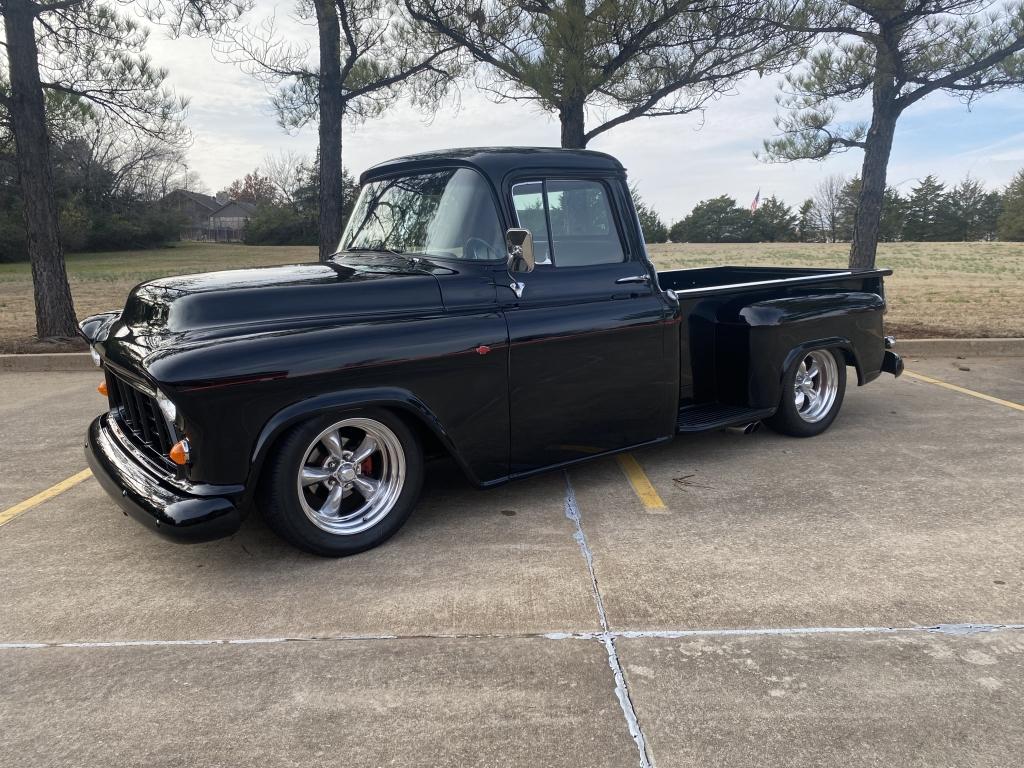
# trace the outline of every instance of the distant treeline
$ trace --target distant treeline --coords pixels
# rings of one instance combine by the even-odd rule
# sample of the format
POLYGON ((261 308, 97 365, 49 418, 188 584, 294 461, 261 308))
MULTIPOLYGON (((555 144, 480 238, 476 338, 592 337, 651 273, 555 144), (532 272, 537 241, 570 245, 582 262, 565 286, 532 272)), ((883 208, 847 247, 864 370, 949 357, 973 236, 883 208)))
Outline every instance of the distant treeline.
MULTIPOLYGON (((292 152, 266 157, 262 167, 258 167, 241 179, 235 181, 222 193, 229 198, 254 203, 257 209, 245 226, 243 238, 245 243, 255 245, 318 245, 319 225, 319 157, 314 156, 310 161, 292 152)), ((358 192, 358 185, 347 171, 342 172, 343 197, 342 224, 346 223, 358 192)))
MULTIPOLYGON (((188 223, 180 212, 161 203, 161 199, 174 189, 206 190, 198 176, 187 169, 181 145, 163 138, 141 139, 104 121, 99 123, 70 121, 57 127, 52 145, 53 188, 60 217, 60 236, 65 252, 143 249, 175 242, 188 223)), ((287 153, 265 159, 264 167, 244 176, 219 193, 220 198, 252 202, 257 208, 244 229, 245 243, 261 245, 316 245, 318 240, 318 162, 287 153)), ((0 262, 24 261, 28 259, 22 202, 12 139, 0 126, 0 262)), ((359 189, 349 173, 343 173, 344 197, 343 214, 346 219, 359 189)))
MULTIPOLYGON (((60 213, 60 233, 66 251, 135 249, 160 245, 177 239, 183 224, 180 216, 157 202, 175 187, 202 188, 200 180, 185 167, 182 145, 166 140, 140 140, 103 121, 71 124, 55 134, 52 146, 53 185, 60 213)), ((633 191, 646 242, 837 242, 850 240, 860 186, 859 179, 829 176, 818 185, 813 195, 795 209, 773 195, 762 199, 754 212, 727 195, 701 201, 687 216, 669 226, 633 191)), ((930 174, 905 194, 887 188, 879 235, 882 241, 921 241, 1024 240, 1024 170, 1020 171, 1004 191, 989 190, 970 177, 949 188, 930 174)), ((229 198, 255 203, 256 210, 244 229, 244 242, 256 245, 317 244, 318 232, 318 162, 288 153, 266 159, 262 167, 231 184, 222 194, 229 198)), ((27 259, 21 198, 10 135, 0 130, 0 262, 27 259)), ((354 179, 344 173, 344 218, 348 216, 358 190, 354 179)))
MULTIPOLYGON (((830 176, 819 184, 814 194, 795 209, 773 195, 760 200, 756 210, 739 206, 736 200, 725 195, 701 201, 685 218, 669 226, 633 192, 646 242, 838 242, 851 240, 860 187, 859 177, 830 176)), ((924 178, 905 195, 891 187, 886 189, 880 228, 880 241, 935 241, 1024 240, 1024 173, 1022 169, 1004 191, 986 190, 979 181, 967 178, 950 188, 931 175, 924 178)))
MULTIPOLYGON (((98 118, 91 120, 54 120, 50 128, 53 134, 51 141, 52 188, 59 213, 60 235, 65 251, 115 250, 151 247, 176 239, 182 223, 180 218, 158 207, 155 202, 170 190, 188 184, 190 175, 184 163, 184 143, 173 138, 138 137, 110 120, 98 118)), ((22 194, 18 179, 13 138, 5 126, 0 126, 0 262, 28 260, 22 194)))

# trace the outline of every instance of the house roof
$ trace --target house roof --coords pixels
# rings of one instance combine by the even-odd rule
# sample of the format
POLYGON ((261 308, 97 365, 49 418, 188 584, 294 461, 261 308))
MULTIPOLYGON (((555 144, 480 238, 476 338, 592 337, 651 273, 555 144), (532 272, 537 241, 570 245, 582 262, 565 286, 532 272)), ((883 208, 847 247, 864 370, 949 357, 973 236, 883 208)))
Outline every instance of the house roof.
POLYGON ((251 215, 255 213, 258 207, 253 203, 245 201, 230 200, 221 206, 220 206, 210 214, 212 218, 217 217, 222 214, 222 212, 231 207, 236 206, 246 215, 251 215))
POLYGON ((172 191, 163 197, 160 202, 166 201, 174 196, 183 196, 195 202, 212 211, 216 211, 222 205, 212 196, 179 188, 172 191))

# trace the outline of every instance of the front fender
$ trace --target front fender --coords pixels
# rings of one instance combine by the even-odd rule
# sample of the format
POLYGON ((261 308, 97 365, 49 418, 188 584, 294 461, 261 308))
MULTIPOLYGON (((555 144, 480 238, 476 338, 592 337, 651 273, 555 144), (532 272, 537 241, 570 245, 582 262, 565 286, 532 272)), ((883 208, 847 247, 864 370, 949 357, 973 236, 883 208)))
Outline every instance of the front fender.
POLYGON ((305 420, 322 414, 360 407, 381 407, 397 410, 412 417, 438 439, 447 452, 452 456, 471 482, 479 486, 493 484, 492 480, 485 483, 477 477, 440 419, 424 402, 410 391, 397 387, 372 387, 338 391, 321 394, 292 404, 281 409, 265 424, 256 441, 251 458, 249 480, 246 484, 249 495, 253 491, 263 465, 277 439, 293 426, 305 420))
POLYGON ((467 316, 463 314, 306 328, 246 335, 197 345, 185 339, 166 344, 146 359, 147 371, 178 407, 195 450, 194 472, 206 482, 253 484, 253 458, 261 460, 278 434, 296 421, 332 409, 374 404, 397 408, 451 451, 473 480, 496 481, 508 476, 507 330, 503 317, 494 312, 467 316), (499 352, 485 355, 476 350, 479 344, 499 352))
POLYGON ((80 334, 87 342, 91 344, 105 339, 111 325, 115 321, 120 317, 121 311, 110 311, 89 316, 82 320, 78 325, 80 334))

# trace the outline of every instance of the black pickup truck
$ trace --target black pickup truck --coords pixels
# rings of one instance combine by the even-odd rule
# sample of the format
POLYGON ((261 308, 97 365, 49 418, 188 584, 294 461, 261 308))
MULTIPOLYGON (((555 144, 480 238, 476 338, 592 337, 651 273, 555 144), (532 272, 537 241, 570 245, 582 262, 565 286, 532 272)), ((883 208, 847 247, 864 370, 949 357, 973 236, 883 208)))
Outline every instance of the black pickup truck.
POLYGON ((195 541, 233 534, 253 505, 288 542, 321 555, 347 555, 375 546, 391 536, 409 517, 422 486, 425 456, 449 455, 478 486, 488 486, 622 450, 667 441, 676 435, 761 422, 789 436, 813 436, 829 428, 842 404, 849 367, 863 385, 884 371, 899 376, 903 365, 883 333, 885 269, 851 270, 720 267, 657 272, 648 258, 622 166, 609 155, 588 151, 505 148, 454 150, 400 158, 369 169, 337 254, 328 262, 164 278, 136 286, 122 311, 89 317, 80 326, 102 371, 110 409, 89 427, 85 452, 96 478, 128 514, 173 539, 195 541))

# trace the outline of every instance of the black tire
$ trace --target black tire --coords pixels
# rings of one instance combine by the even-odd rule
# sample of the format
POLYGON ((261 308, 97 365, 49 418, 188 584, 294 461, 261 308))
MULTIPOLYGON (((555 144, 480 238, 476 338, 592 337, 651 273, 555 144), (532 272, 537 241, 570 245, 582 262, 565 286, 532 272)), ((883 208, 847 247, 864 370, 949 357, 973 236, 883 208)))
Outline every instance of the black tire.
MULTIPOLYGON (((782 393, 778 409, 774 415, 764 419, 764 423, 773 430, 781 434, 797 437, 811 437, 820 434, 829 428, 836 418, 842 406, 847 382, 846 360, 842 352, 835 349, 809 350, 795 360, 783 376, 782 393), (835 395, 826 411, 814 420, 808 420, 807 416, 803 415, 797 405, 796 388, 796 381, 802 365, 806 366, 806 360, 810 357, 824 356, 829 354, 835 362, 835 395)), ((822 357, 819 361, 827 364, 827 360, 822 357)))
POLYGON ((256 503, 271 529, 289 543, 308 552, 327 557, 341 557, 359 553, 379 545, 396 533, 410 516, 420 494, 424 475, 422 450, 416 434, 395 414, 384 409, 369 408, 356 411, 344 411, 313 418, 294 427, 281 438, 263 471, 256 503), (333 425, 348 419, 371 420, 382 425, 396 437, 404 457, 404 477, 397 498, 381 518, 366 530, 350 533, 337 533, 322 529, 312 520, 300 498, 299 479, 308 451, 315 446, 319 435, 333 425))

